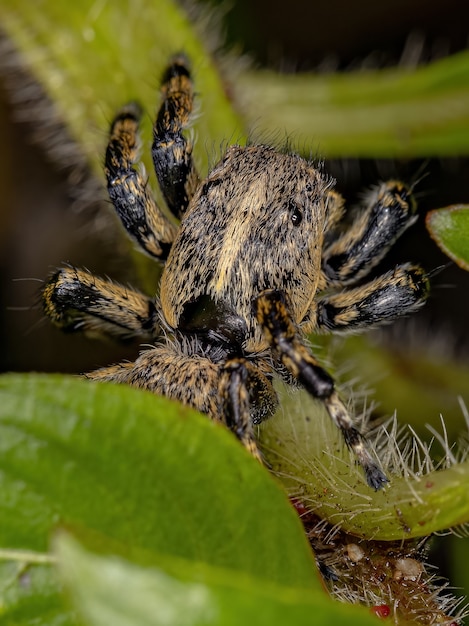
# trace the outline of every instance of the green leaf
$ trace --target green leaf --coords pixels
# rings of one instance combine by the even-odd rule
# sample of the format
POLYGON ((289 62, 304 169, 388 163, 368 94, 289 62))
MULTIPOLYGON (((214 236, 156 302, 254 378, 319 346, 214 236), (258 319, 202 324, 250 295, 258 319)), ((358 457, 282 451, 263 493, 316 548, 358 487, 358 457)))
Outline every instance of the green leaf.
POLYGON ((50 565, 33 564, 34 558, 30 561, 31 555, 25 555, 23 560, 14 559, 3 562, 5 556, 0 549, 0 623, 4 626, 76 626, 77 622, 72 613, 65 611, 63 599, 55 570, 50 565))
POLYGON ((173 554, 260 575, 269 580, 308 586, 316 579, 310 553, 299 521, 284 495, 264 468, 260 467, 223 427, 174 402, 123 386, 91 384, 87 381, 55 377, 6 376, 0 380, 0 464, 2 497, 0 501, 0 544, 5 547, 45 551, 50 531, 59 524, 94 530, 134 549, 173 554))
POLYGON ((463 269, 469 271, 469 205, 454 205, 441 209, 432 211, 427 214, 426 220, 426 224, 430 234, 440 248, 458 265, 463 269))
MULTIPOLYGON (((120 554, 153 563, 155 554, 205 563, 231 571, 234 578, 241 573, 273 583, 304 588, 317 588, 320 584, 301 523, 281 490, 266 470, 246 452, 224 427, 174 402, 126 386, 95 384, 88 381, 57 376, 18 376, 0 378, 0 556, 0 560, 16 561, 36 569, 40 560, 22 552, 26 550, 47 554, 50 533, 59 526, 73 528, 96 547, 111 546, 120 554)), ((3 598, 3 603, 16 612, 18 603, 3 598)), ((33 605, 40 592, 33 589, 27 598, 33 605)), ((22 586, 20 575, 15 585, 22 586)))
POLYGON ((144 568, 119 558, 98 556, 85 551, 70 537, 61 536, 57 543, 60 570, 77 610, 91 626, 177 626, 257 624, 261 626, 323 624, 376 624, 376 619, 363 607, 353 607, 334 602, 323 593, 280 586, 244 575, 234 578, 230 573, 208 566, 201 566, 182 560, 169 562, 163 558, 159 568, 144 568))

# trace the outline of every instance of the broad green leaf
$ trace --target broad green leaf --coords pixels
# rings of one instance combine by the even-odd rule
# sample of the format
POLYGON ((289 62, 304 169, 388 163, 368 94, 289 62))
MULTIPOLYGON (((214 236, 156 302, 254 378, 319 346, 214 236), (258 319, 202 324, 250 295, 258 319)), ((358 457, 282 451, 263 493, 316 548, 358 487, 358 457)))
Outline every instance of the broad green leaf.
POLYGON ((454 205, 441 209, 432 211, 427 214, 426 220, 426 224, 431 236, 442 250, 458 265, 463 269, 469 270, 469 205, 454 205))
POLYGON ((98 550, 109 549, 153 566, 157 555, 164 554, 167 560, 182 558, 201 564, 207 563, 227 571, 235 579, 242 574, 272 583, 311 589, 321 587, 299 518, 270 476, 239 444, 225 428, 176 403, 124 386, 95 384, 82 380, 51 376, 5 376, 0 379, 0 591, 0 617, 6 625, 56 626, 74 624, 73 615, 63 606, 56 577, 48 562, 48 546, 51 533, 57 526, 73 528, 98 550))
POLYGON ((260 626, 340 624, 375 625, 377 620, 363 607, 347 606, 333 601, 321 592, 281 586, 244 575, 235 578, 228 572, 208 566, 202 566, 182 560, 169 562, 162 557, 160 567, 144 568, 119 558, 98 556, 85 551, 70 537, 62 536, 57 543, 59 568, 77 610, 90 626, 191 626, 203 625, 230 626, 255 623, 260 626))
POLYGON ((6 376, 0 379, 0 546, 6 549, 47 551, 50 533, 57 525, 78 528, 105 536, 124 547, 129 554, 140 551, 170 554, 252 574, 275 582, 308 587, 318 583, 312 558, 298 517, 268 472, 255 461, 223 427, 176 403, 124 386, 91 384, 87 381, 57 377, 25 376, 6 376))
MULTIPOLYGON (((369 489, 350 452, 346 450, 339 433, 324 410, 303 392, 293 394, 285 391, 282 395, 282 411, 261 426, 262 449, 267 461, 291 495, 303 503, 320 517, 356 536, 381 540, 395 540, 426 536, 469 521, 469 460, 443 470, 427 472, 407 470, 403 475, 389 473, 390 485, 375 493, 369 489)), ((400 459, 394 436, 389 436, 387 444, 378 454, 386 465, 400 459)), ((411 457, 412 448, 406 455, 411 457)))

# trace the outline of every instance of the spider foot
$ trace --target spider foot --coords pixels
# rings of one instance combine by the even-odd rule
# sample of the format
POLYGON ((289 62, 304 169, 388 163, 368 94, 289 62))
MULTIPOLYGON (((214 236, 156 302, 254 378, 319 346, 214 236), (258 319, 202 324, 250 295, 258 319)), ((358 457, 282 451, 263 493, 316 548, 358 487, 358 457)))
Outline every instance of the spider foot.
POLYGON ((360 465, 363 469, 368 485, 375 490, 378 490, 388 483, 388 479, 377 462, 372 456, 366 444, 365 438, 355 426, 346 408, 335 391, 323 401, 331 418, 340 429, 347 447, 351 449, 360 465))

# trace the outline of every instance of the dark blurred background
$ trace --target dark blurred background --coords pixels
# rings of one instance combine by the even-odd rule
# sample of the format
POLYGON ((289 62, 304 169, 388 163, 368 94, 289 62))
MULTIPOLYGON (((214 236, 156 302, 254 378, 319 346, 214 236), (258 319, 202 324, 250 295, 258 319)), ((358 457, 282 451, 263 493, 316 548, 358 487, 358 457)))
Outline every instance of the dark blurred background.
MULTIPOLYGON (((40 281, 56 266, 67 261, 124 282, 135 280, 117 242, 115 220, 104 221, 99 217, 111 210, 105 202, 88 207, 76 201, 64 174, 47 160, 42 149, 31 141, 30 130, 26 125, 14 121, 15 107, 0 78, 0 318, 0 370, 5 371, 83 371, 135 354, 135 346, 128 348, 100 344, 75 336, 66 336, 49 326, 36 304, 40 281)), ((321 3, 309 0, 293 0, 288 3, 273 3, 266 0, 239 0, 223 7, 222 25, 227 45, 240 54, 248 54, 254 66, 271 68, 286 72, 310 70, 325 71, 422 63, 466 48, 469 34, 469 3, 465 0, 448 0, 444 3, 426 0, 362 1, 353 3, 337 0, 321 3)), ((421 217, 430 209, 469 201, 469 159, 463 155, 457 158, 407 162, 401 161, 346 160, 329 162, 328 167, 338 180, 338 188, 353 202, 362 188, 379 179, 395 176, 411 181, 423 167, 426 175, 418 187, 421 217)), ((434 277, 434 288, 430 302, 419 317, 417 325, 428 329, 426 337, 447 332, 448 342, 461 358, 467 358, 469 343, 467 336, 469 275, 451 264, 437 249, 426 233, 421 218, 418 226, 406 235, 387 263, 389 267, 399 259, 421 261, 430 271, 445 264, 445 269, 434 277)))
POLYGON ((379 2, 364 0, 352 3, 341 0, 330 0, 326 2, 295 0, 289 3, 273 3, 266 0, 237 0, 230 3, 205 0, 205 5, 222 7, 225 14, 224 25, 227 42, 248 53, 260 65, 284 71, 315 70, 319 68, 344 69, 369 64, 380 67, 397 64, 412 59, 422 61, 465 49, 468 41, 469 4, 463 0, 449 0, 443 3, 432 0, 386 0, 379 2))

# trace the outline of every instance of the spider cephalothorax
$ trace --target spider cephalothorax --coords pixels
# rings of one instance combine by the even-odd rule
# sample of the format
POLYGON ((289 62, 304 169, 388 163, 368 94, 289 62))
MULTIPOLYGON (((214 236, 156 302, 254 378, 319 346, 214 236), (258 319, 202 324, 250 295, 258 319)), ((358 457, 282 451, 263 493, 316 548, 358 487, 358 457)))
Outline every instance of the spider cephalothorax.
POLYGON ((49 317, 64 330, 106 334, 122 338, 137 336, 156 345, 142 352, 135 362, 119 364, 88 374, 88 378, 126 383, 175 398, 227 424, 252 453, 258 455, 252 427, 274 412, 278 402, 271 382, 275 376, 302 386, 322 401, 364 469, 369 484, 377 490, 387 479, 370 453, 338 395, 333 380, 314 358, 306 344, 306 333, 357 331, 417 310, 424 302, 428 289, 427 279, 421 267, 403 264, 363 285, 353 286, 381 260, 392 243, 414 221, 415 205, 409 189, 396 180, 379 185, 348 229, 340 227, 345 203, 321 169, 296 155, 282 153, 268 146, 231 147, 202 182, 192 162, 192 147, 182 133, 192 111, 193 91, 186 60, 177 56, 163 76, 163 101, 154 126, 153 158, 158 181, 169 208, 180 221, 179 230, 157 206, 144 179, 133 166, 136 156, 139 110, 134 104, 123 108, 112 124, 105 165, 110 198, 127 232, 150 255, 164 263, 159 298, 153 299, 75 268, 60 268, 43 288, 44 309, 49 317))

